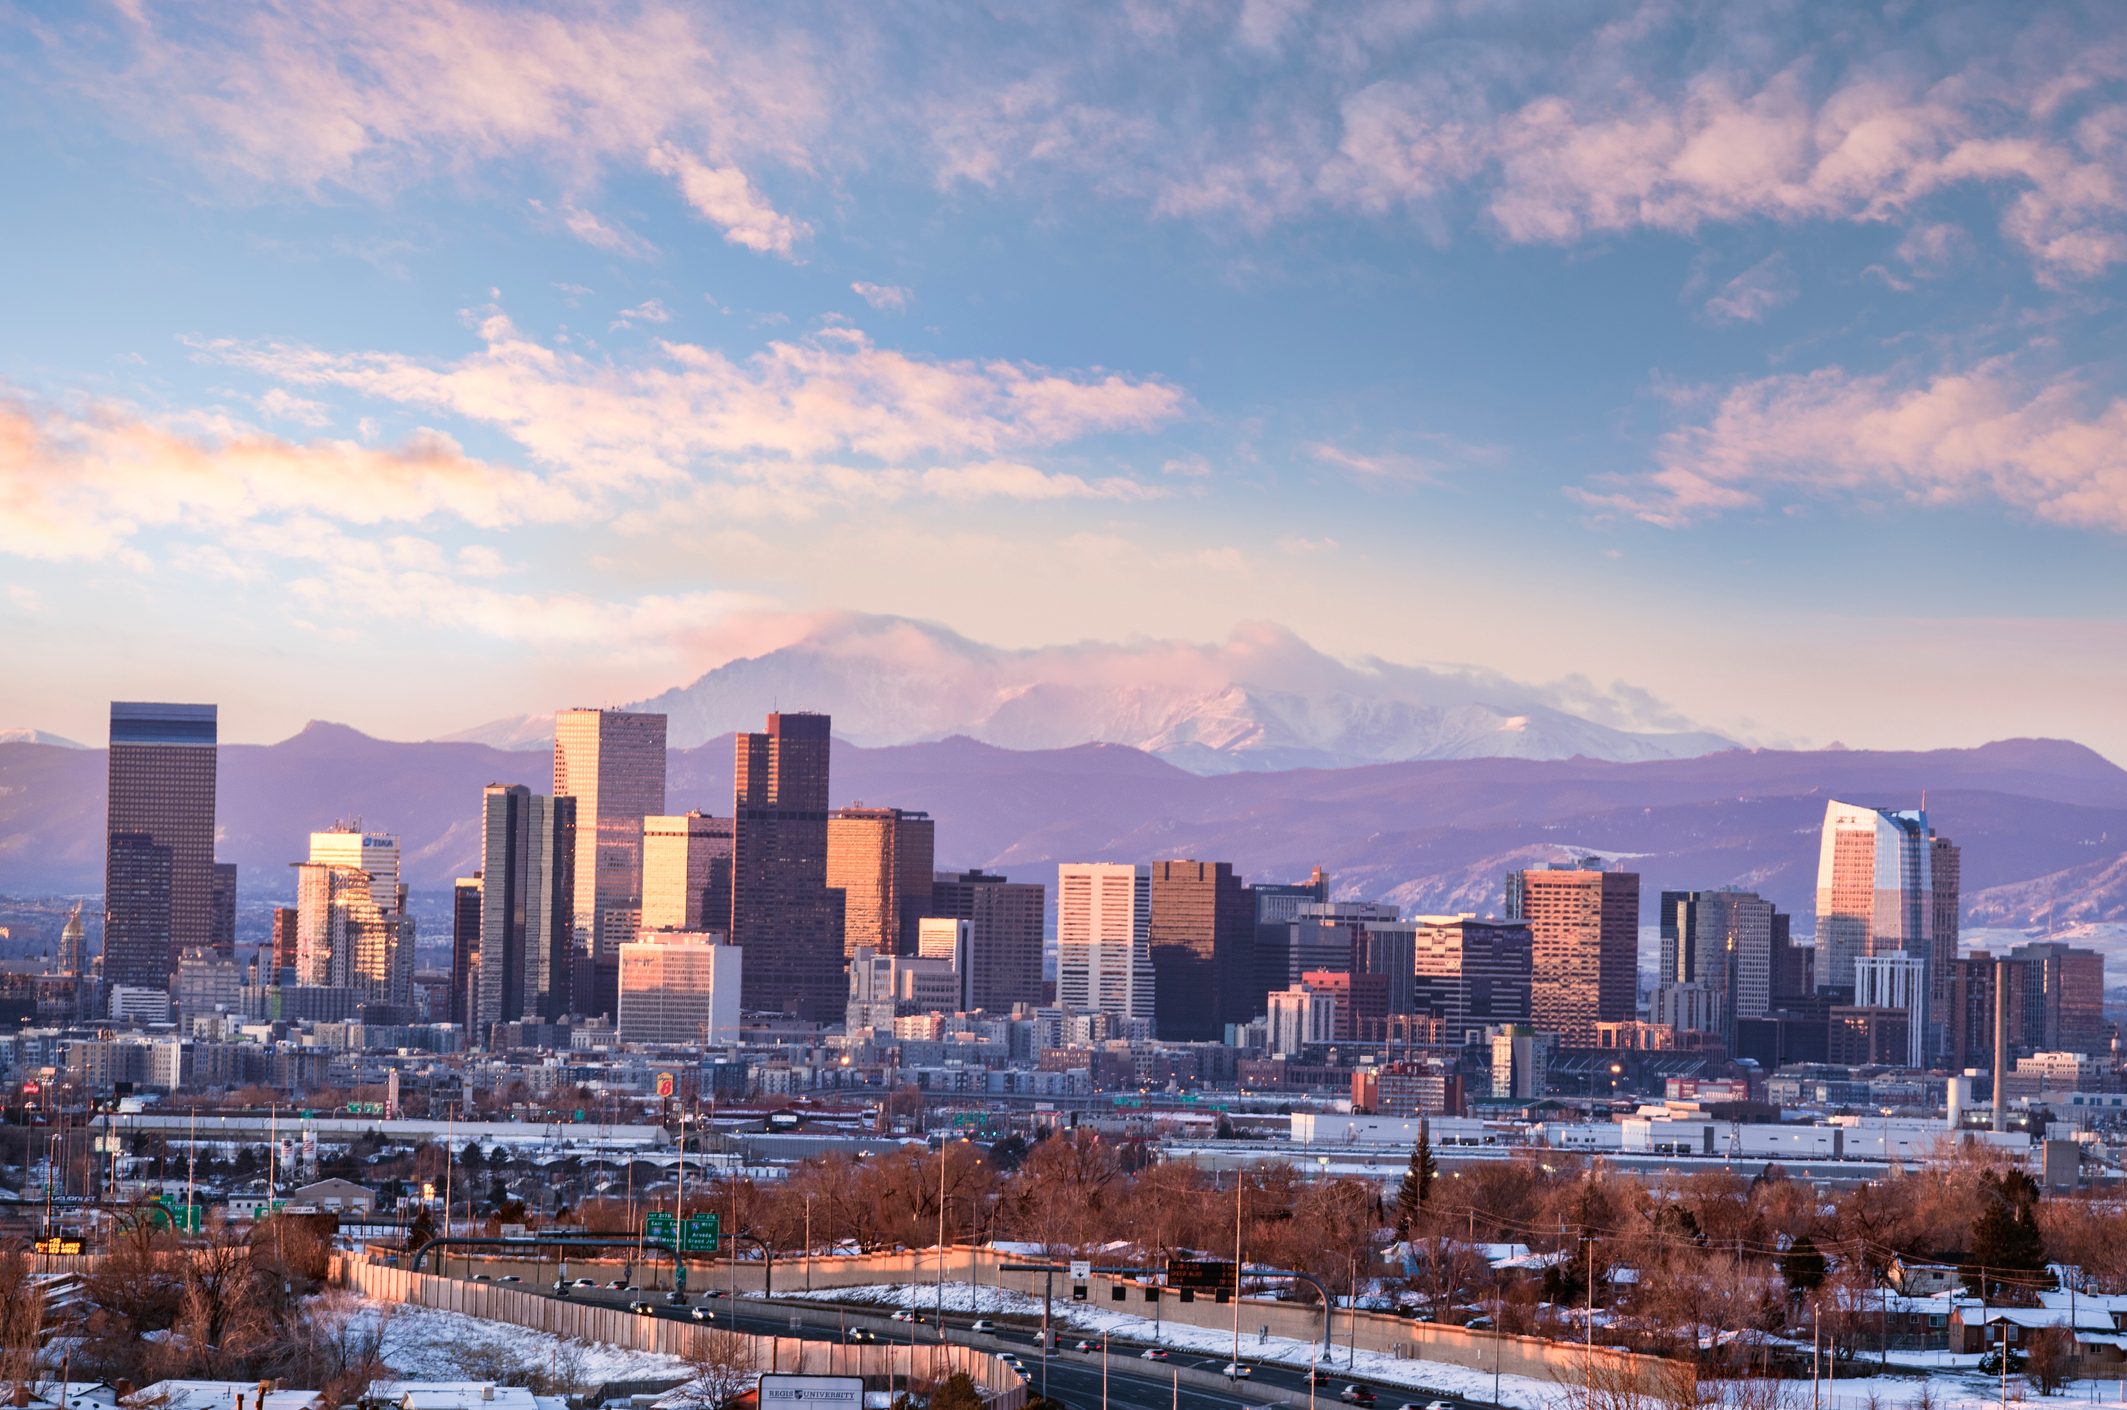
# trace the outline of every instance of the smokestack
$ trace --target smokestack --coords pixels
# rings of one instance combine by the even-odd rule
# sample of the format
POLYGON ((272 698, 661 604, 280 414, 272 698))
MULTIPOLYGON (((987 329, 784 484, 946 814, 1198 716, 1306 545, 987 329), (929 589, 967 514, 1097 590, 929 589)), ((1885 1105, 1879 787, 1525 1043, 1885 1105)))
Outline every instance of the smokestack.
POLYGON ((2006 1131, 2006 1077, 2007 959, 1997 958, 1994 969, 1994 1016, 1992 1128, 1996 1133, 2006 1131))

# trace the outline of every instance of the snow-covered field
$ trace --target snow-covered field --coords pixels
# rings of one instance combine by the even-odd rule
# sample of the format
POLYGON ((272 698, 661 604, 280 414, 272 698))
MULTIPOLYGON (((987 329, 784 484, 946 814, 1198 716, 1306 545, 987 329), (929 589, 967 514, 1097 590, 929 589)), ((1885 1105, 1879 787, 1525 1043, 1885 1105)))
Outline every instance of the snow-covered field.
POLYGON ((386 1318, 382 1352, 386 1364, 406 1379, 489 1379, 521 1385, 535 1378, 584 1385, 689 1374, 688 1364, 680 1358, 600 1343, 576 1341, 528 1328, 412 1305, 365 1300, 350 1331, 369 1332, 380 1316, 386 1318))
MULTIPOLYGON (((1338 1347, 1325 1358, 1318 1343, 1261 1335, 1246 1328, 1246 1310, 1240 1350, 1244 1361, 1304 1367, 1319 1365, 1385 1384, 1528 1410, 1566 1410, 1575 1393, 1555 1382, 1509 1374, 1495 1380, 1490 1372, 1436 1361, 1405 1359, 1387 1353, 1338 1347)), ((1808 1381, 1788 1383, 1788 1410, 1907 1410, 1924 1402, 1935 1410, 2000 1410, 2002 1384, 1970 1367, 1977 1357, 1939 1357, 1954 1364, 1923 1371, 1919 1364, 1938 1359, 1928 1353, 1908 1353, 1898 1358, 1913 1368, 1910 1374, 1857 1376, 1824 1383, 1814 1401, 1808 1381)), ((1232 1331, 1166 1322, 1066 1299, 1052 1303, 1052 1316, 1060 1328, 1071 1333, 1105 1333, 1121 1341, 1158 1344, 1223 1360, 1232 1352, 1232 1331)), ((778 1299, 935 1311, 940 1294, 936 1284, 885 1284, 778 1294, 778 1299)), ((946 1312, 1039 1318, 1042 1298, 1013 1290, 949 1282, 943 1287, 946 1312)), ((2127 1383, 2112 1380, 2072 1382, 2054 1397, 2042 1397, 2015 1375, 2009 1380, 2009 1399, 2032 1410, 2078 1403, 2127 1407, 2127 1383)))

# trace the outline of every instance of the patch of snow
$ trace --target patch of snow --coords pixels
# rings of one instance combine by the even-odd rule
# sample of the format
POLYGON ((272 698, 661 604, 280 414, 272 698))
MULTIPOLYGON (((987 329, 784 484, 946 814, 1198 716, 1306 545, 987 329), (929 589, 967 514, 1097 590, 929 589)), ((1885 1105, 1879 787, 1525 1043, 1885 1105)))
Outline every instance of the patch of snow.
POLYGON ((526 1378, 562 1366, 579 1379, 592 1383, 691 1374, 690 1365, 678 1357, 595 1342, 579 1341, 528 1328, 415 1305, 365 1300, 355 1324, 367 1332, 380 1316, 388 1316, 382 1351, 385 1364, 399 1378, 411 1381, 463 1381, 468 1359, 490 1360, 499 1367, 516 1367, 526 1378))

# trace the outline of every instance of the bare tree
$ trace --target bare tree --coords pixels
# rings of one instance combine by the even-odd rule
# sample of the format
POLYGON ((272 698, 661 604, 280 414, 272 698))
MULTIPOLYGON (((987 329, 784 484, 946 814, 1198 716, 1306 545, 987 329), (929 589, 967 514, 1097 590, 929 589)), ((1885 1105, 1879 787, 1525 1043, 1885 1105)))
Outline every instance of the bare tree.
POLYGON ((732 1332, 705 1330, 695 1332, 686 1342, 683 1354, 694 1377, 682 1391, 686 1403, 697 1410, 721 1410, 754 1384, 759 1372, 758 1360, 751 1339, 732 1332))

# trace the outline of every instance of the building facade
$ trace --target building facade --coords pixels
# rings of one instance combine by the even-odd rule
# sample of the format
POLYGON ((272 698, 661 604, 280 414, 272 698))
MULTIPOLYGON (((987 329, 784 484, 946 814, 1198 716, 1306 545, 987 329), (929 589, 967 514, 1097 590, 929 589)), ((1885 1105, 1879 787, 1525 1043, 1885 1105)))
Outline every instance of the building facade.
POLYGON ((619 956, 618 1035, 623 1042, 697 1047, 736 1044, 740 1034, 743 951, 711 933, 659 932, 622 945, 619 956))
POLYGON ((180 950, 211 946, 215 933, 214 858, 218 745, 218 708, 210 704, 115 702, 110 706, 103 963, 105 983, 167 989, 180 950))
POLYGON ((628 921, 641 910, 643 819, 665 813, 666 717, 661 714, 578 708, 558 711, 554 720, 553 797, 574 799, 577 841, 571 885, 575 950, 609 960, 633 931, 628 921))
POLYGON ((694 811, 686 814, 645 816, 642 821, 642 886, 640 931, 728 932, 731 912, 731 882, 735 840, 735 821, 694 811))
POLYGON ((822 713, 770 713, 763 732, 739 734, 735 746, 735 839, 730 940, 749 952, 744 968, 745 1006, 750 1011, 789 1014, 813 1022, 831 1022, 846 1006, 841 898, 827 887, 827 839, 831 719, 822 713))
POLYGON ((935 862, 935 824, 927 814, 893 808, 853 807, 832 811, 827 824, 827 886, 841 893, 843 910, 843 944, 846 957, 865 947, 882 954, 912 954, 918 920, 929 914, 935 862))
POLYGON ((1152 1021, 1155 1016, 1154 974, 1150 954, 1151 904, 1151 867, 1124 863, 1065 863, 1059 867, 1058 914, 1058 1005, 1068 1010, 1105 1012, 1122 1018, 1152 1021))
POLYGON ((1525 922, 1465 915, 1417 917, 1413 922, 1414 952, 1414 1011, 1442 1020, 1446 1041, 1457 1043, 1477 1042, 1492 1027, 1529 1022, 1533 971, 1531 931, 1525 922))
POLYGON ((1736 1019, 1762 1017, 1771 1008, 1777 911, 1769 902, 1746 890, 1662 891, 1659 904, 1660 983, 1701 985, 1719 997, 1721 1028, 1700 1030, 1727 1034, 1736 1019))
POLYGON ((569 1013, 568 975, 575 951, 576 799, 534 794, 523 785, 489 785, 483 795, 480 939, 473 991, 472 1039, 484 1042, 495 1025, 531 1020, 555 1021, 569 1013))
POLYGON ((1044 999, 1043 960, 1046 892, 1042 883, 1012 882, 1002 875, 974 871, 934 873, 929 914, 969 922, 970 977, 968 999, 972 1007, 994 1013, 1009 1013, 1017 1004, 1041 1004, 1044 999))
POLYGON ((1530 928, 1532 954, 1531 1021, 1535 1029, 1558 1035, 1565 1043, 1583 1045, 1593 1041, 1596 1023, 1636 1018, 1638 930, 1640 880, 1637 874, 1573 868, 1523 870, 1516 876, 1520 917, 1530 928))
POLYGON ((1817 985, 1824 989, 1847 989, 1854 983, 1854 961, 1866 956, 1902 954, 1933 958, 1935 907, 1932 884, 1933 851, 1925 811, 1880 809, 1830 800, 1822 823, 1816 898, 1817 985))
POLYGON ((1220 1038, 1226 1024, 1245 1023, 1254 1016, 1249 989, 1254 963, 1255 899, 1228 863, 1168 859, 1151 864, 1149 947, 1153 973, 1155 1036, 1166 1041, 1212 1041, 1220 1038))

